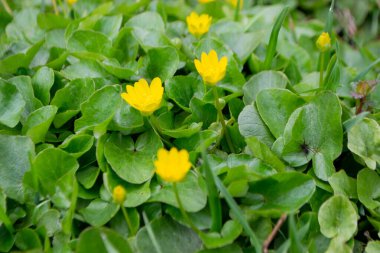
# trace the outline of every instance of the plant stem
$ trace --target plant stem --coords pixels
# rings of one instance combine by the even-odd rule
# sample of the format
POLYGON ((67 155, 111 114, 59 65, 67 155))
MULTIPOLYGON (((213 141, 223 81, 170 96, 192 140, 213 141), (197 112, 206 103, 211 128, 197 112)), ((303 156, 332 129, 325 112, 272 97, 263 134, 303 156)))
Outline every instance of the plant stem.
POLYGON ((280 218, 277 222, 275 226, 272 231, 266 239, 263 244, 263 253, 267 253, 269 252, 268 248, 270 244, 276 235, 277 233, 280 229, 282 225, 285 221, 287 217, 287 215, 286 214, 282 214, 280 218))
POLYGON ((59 10, 58 9, 56 0, 52 0, 52 3, 55 15, 59 15, 59 10))
POLYGON ((6 11, 10 16, 13 16, 13 12, 9 5, 8 4, 6 0, 1 0, 1 2, 4 7, 4 8, 6 11))
POLYGON ((235 21, 239 21, 239 17, 240 7, 241 0, 238 0, 237 3, 236 7, 235 8, 235 12, 234 19, 235 21))
POLYGON ((62 3, 62 0, 58 0, 58 3, 61 8, 63 11, 64 16, 67 17, 67 12, 65 7, 62 3))
POLYGON ((127 212, 124 206, 121 204, 120 206, 125 219, 128 226, 129 231, 131 236, 134 236, 135 235, 134 230, 132 226, 131 220, 130 220, 127 212))
POLYGON ((226 124, 225 121, 219 101, 219 99, 216 86, 212 87, 215 99, 215 104, 217 111, 219 120, 222 126, 222 136, 224 135, 225 137, 229 148, 232 153, 235 153, 235 150, 233 145, 232 140, 227 130, 226 124))
POLYGON ((319 86, 320 89, 323 89, 323 82, 324 66, 325 56, 325 52, 321 52, 320 55, 320 71, 319 86))
POLYGON ((193 223, 190 218, 186 212, 183 207, 182 201, 180 199, 179 193, 178 191, 176 182, 173 182, 173 189, 176 199, 177 203, 182 215, 193 230, 198 234, 202 233, 201 232, 193 223))

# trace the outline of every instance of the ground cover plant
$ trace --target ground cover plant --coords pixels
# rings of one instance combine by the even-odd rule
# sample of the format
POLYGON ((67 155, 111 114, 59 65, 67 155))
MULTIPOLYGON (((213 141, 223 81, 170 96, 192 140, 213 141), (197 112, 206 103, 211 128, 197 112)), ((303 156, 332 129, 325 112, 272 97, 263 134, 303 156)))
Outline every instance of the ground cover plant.
POLYGON ((76 0, 1 0, 0 15, 0 252, 135 252, 139 253, 286 252, 380 252, 380 86, 378 82, 380 65, 379 16, 379 1, 301 1, 141 0, 76 0))

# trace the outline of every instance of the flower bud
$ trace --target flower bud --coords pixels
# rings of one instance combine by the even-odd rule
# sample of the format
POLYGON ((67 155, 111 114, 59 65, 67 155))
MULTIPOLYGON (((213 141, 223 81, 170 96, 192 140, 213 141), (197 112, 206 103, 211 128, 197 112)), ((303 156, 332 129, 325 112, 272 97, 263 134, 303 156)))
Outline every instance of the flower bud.
POLYGON ((123 186, 119 185, 117 185, 113 190, 112 197, 113 195, 113 201, 118 204, 121 205, 125 201, 126 197, 126 191, 123 186))
POLYGON ((318 38, 316 42, 316 45, 320 52, 324 52, 331 48, 331 39, 328 33, 327 32, 323 32, 318 38))

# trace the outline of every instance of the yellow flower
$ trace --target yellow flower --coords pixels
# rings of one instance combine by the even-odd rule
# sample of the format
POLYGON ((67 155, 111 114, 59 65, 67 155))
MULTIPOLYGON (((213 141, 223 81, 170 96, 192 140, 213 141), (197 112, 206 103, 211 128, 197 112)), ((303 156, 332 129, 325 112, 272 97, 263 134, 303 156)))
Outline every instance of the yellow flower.
POLYGON ((119 185, 117 185, 113 190, 112 197, 113 195, 113 201, 118 204, 121 205, 125 201, 126 197, 126 191, 123 186, 119 185))
POLYGON ((78 0, 67 0, 68 4, 71 5, 75 4, 77 1, 78 0))
POLYGON ((211 50, 208 55, 204 52, 202 53, 200 62, 198 59, 193 60, 196 68, 198 72, 202 77, 205 83, 210 85, 214 85, 224 78, 226 72, 227 62, 228 61, 226 56, 223 56, 220 60, 219 62, 218 57, 218 56, 215 50, 211 50))
POLYGON ((327 32, 323 32, 318 38, 316 42, 316 45, 321 52, 325 52, 327 50, 331 47, 331 40, 329 34, 327 32))
POLYGON ((159 108, 162 100, 164 89, 160 78, 157 77, 152 80, 150 87, 145 79, 141 79, 137 82, 135 82, 134 86, 128 85, 126 87, 127 93, 122 93, 121 96, 123 99, 133 107, 138 110, 145 115, 149 115, 159 108))
MULTIPOLYGON (((238 1, 239 0, 228 0, 229 3, 235 8, 236 8, 238 1)), ((243 6, 244 0, 240 0, 240 8, 244 7, 243 6)))
POLYGON ((212 17, 206 14, 198 15, 197 13, 193 12, 186 18, 186 19, 188 27, 190 33, 198 37, 208 32, 209 28, 211 24, 212 17))
POLYGON ((182 150, 178 151, 174 146, 170 151, 168 151, 162 148, 158 150, 157 159, 154 163, 156 169, 156 173, 164 180, 170 182, 177 182, 182 180, 190 169, 192 164, 189 161, 189 154, 186 150, 182 150))
POLYGON ((198 0, 199 3, 208 3, 213 2, 216 0, 198 0))

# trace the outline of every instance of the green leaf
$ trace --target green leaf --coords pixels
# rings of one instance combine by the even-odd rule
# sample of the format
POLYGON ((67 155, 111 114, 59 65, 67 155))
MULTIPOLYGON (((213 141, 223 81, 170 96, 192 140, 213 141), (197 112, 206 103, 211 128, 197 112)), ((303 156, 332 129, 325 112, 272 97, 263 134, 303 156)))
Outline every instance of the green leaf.
POLYGON ((126 183, 126 182, 118 177, 114 172, 110 170, 109 172, 103 174, 103 176, 104 184, 110 193, 111 194, 114 188, 118 185, 120 185, 124 187, 127 193, 127 196, 123 204, 126 207, 136 207, 142 204, 148 200, 151 195, 151 192, 149 186, 151 181, 147 181, 146 183, 139 185, 126 183))
MULTIPOLYGON (((181 225, 170 219, 162 217, 152 222, 151 225, 152 230, 156 238, 158 244, 161 249, 162 253, 191 253, 195 252, 201 248, 201 242, 199 238, 195 232, 188 228, 181 225)), ((139 252, 144 253, 149 253, 156 252, 146 227, 140 229, 136 236, 136 244, 139 252)))
POLYGON ((192 117, 194 121, 198 122, 202 122, 203 125, 203 129, 207 129, 211 124, 217 120, 217 111, 214 105, 215 104, 208 103, 203 101, 203 100, 196 98, 198 97, 193 97, 190 102, 190 108, 192 113, 192 117))
POLYGON ((22 133, 26 135, 32 139, 34 143, 44 142, 45 141, 45 137, 55 116, 58 109, 56 106, 49 105, 40 108, 31 113, 27 119, 27 120, 22 129, 22 133))
POLYGON ((137 73, 136 66, 132 65, 132 66, 125 65, 127 66, 122 66, 117 60, 113 59, 106 59, 101 62, 100 63, 101 66, 109 73, 115 76, 120 79, 129 79, 131 76, 136 74, 137 73))
POLYGON ((8 82, 14 85, 18 90, 22 96, 24 101, 25 101, 25 106, 23 112, 22 112, 20 121, 24 124, 26 120, 30 113, 34 111, 36 109, 42 106, 42 104, 39 100, 35 98, 31 79, 29 76, 17 76, 10 79, 8 79, 8 82))
POLYGON ((240 133, 245 137, 249 137, 253 136, 263 143, 270 147, 274 143, 274 139, 272 135, 266 125, 261 118, 255 106, 253 105, 247 105, 242 111, 239 115, 238 119, 239 129, 240 133))
MULTIPOLYGON (((192 173, 188 173, 183 181, 177 183, 178 192, 184 208, 188 212, 197 212, 205 207, 207 200, 206 184, 203 178, 192 173)), ((155 186, 152 190, 151 198, 148 200, 152 202, 157 201, 169 204, 173 206, 178 207, 174 192, 171 184, 166 184, 162 183, 160 187, 155 186)))
POLYGON ((89 129, 94 131, 99 130, 100 133, 104 133, 108 124, 112 119, 117 109, 121 102, 120 92, 120 88, 117 86, 106 86, 101 89, 97 90, 87 101, 81 104, 82 117, 76 120, 74 124, 76 132, 85 130, 89 129))
POLYGON ((147 73, 149 78, 152 79, 159 76, 163 83, 168 79, 172 77, 178 68, 179 66, 179 57, 177 52, 174 47, 159 47, 150 49, 147 53, 147 73))
POLYGON ((173 138, 186 138, 191 136, 199 132, 202 128, 202 123, 194 123, 194 122, 189 125, 184 125, 179 128, 173 129, 162 129, 162 134, 169 136, 173 138))
POLYGON ((135 143, 130 136, 126 136, 116 133, 112 134, 107 140, 104 147, 104 154, 108 162, 117 175, 128 182, 136 184, 142 183, 148 180, 153 176, 155 168, 153 162, 159 148, 163 146, 161 141, 157 135, 152 130, 139 136, 135 143))
POLYGON ((127 241, 118 233, 113 230, 106 228, 88 228, 82 232, 79 236, 77 244, 76 253, 81 253, 95 252, 99 253, 120 252, 131 253, 133 252, 130 247, 127 241))
POLYGON ((56 15, 52 13, 40 13, 37 17, 37 22, 39 27, 42 29, 48 30, 60 28, 66 28, 67 26, 70 22, 70 20, 60 15, 56 15))
POLYGON ((276 138, 280 137, 283 133, 287 122, 293 111, 304 104, 304 101, 300 97, 293 93, 288 90, 282 89, 265 89, 257 94, 256 101, 257 108, 259 112, 261 117, 276 138))
POLYGON ((203 233, 200 234, 200 237, 207 248, 215 248, 222 247, 229 244, 233 243, 236 238, 240 235, 242 231, 242 227, 239 222, 238 222, 234 220, 228 220, 223 226, 220 233, 215 232, 203 233))
POLYGON ((10 83, 4 81, 0 78, 0 105, 1 103, 0 112, 0 123, 12 128, 15 127, 18 123, 25 106, 25 102, 22 95, 14 85, 10 83))
POLYGON ((58 112, 53 122, 55 127, 58 128, 60 127, 77 114, 80 110, 80 105, 90 97, 94 93, 95 89, 95 85, 93 80, 88 78, 89 79, 77 79, 68 83, 66 86, 56 92, 50 104, 58 107, 58 112))
POLYGON ((380 164, 380 126, 375 120, 366 118, 354 125, 348 132, 348 143, 347 145, 350 150, 364 160, 365 164, 371 169, 376 170, 376 164, 380 164))
POLYGON ((365 253, 375 253, 380 251, 380 241, 369 241, 365 249, 365 253))
POLYGON ((318 221, 320 225, 320 230, 323 235, 329 238, 337 237, 344 242, 349 240, 354 234, 357 228, 357 222, 358 216, 355 209, 352 204, 346 196, 340 195, 333 196, 323 203, 319 210, 318 215, 318 221))
POLYGON ((250 204, 249 211, 255 214, 279 216, 284 213, 291 213, 296 211, 309 201, 315 190, 315 185, 314 181, 310 176, 294 171, 292 172, 287 172, 279 173, 269 177, 250 183, 249 192, 245 198, 245 202, 250 204))
POLYGON ((108 127, 109 130, 116 130, 128 132, 128 131, 132 131, 137 128, 142 127, 144 123, 143 117, 140 112, 132 107, 127 103, 123 101, 118 108, 117 108, 114 116, 108 127))
POLYGON ((232 31, 230 32, 224 33, 220 35, 221 40, 226 43, 237 56, 241 62, 245 62, 251 54, 259 45, 262 40, 262 35, 263 34, 250 32, 251 33, 245 33, 232 31))
POLYGON ((61 71, 62 75, 66 78, 70 80, 78 79, 83 78, 103 78, 109 76, 109 75, 101 66, 98 62, 91 60, 85 60, 81 60, 68 66, 62 70, 61 71))
POLYGON ((56 186, 60 179, 61 179, 68 174, 74 174, 79 167, 79 165, 75 158, 66 152, 60 149, 56 148, 47 148, 39 153, 35 158, 33 162, 33 172, 39 180, 41 185, 51 194, 55 192, 56 186))
POLYGON ((326 253, 348 253, 352 252, 352 250, 342 239, 338 237, 339 238, 333 238, 330 242, 329 246, 326 251, 326 253))
POLYGON ((112 219, 111 218, 115 216, 115 215, 119 209, 119 205, 101 200, 102 199, 95 199, 86 207, 78 211, 83 216, 84 220, 94 227, 98 227, 102 226, 112 219))
POLYGON ((90 166, 79 170, 78 169, 77 175, 76 175, 79 182, 87 189, 91 188, 95 183, 100 171, 100 170, 98 167, 90 166))
POLYGON ((198 252, 199 253, 233 253, 231 252, 238 253, 243 253, 242 249, 236 244, 231 244, 229 245, 224 247, 213 249, 204 249, 198 252))
POLYGON ((54 83, 54 74, 53 70, 47 67, 41 67, 36 73, 33 77, 32 80, 34 92, 35 96, 45 105, 49 104, 50 100, 50 90, 54 83))
POLYGON ((107 36, 99 32, 88 30, 76 30, 71 36, 68 40, 67 45, 67 49, 71 52, 90 52, 99 54, 99 58, 101 59, 105 56, 109 56, 111 51, 112 44, 107 36))
POLYGON ((24 228, 17 233, 15 237, 15 244, 19 249, 24 251, 28 250, 37 249, 42 249, 42 247, 41 242, 37 233, 37 232, 29 228, 24 228))
POLYGON ((23 204, 24 200, 24 191, 23 180, 25 172, 29 170, 31 166, 30 160, 34 157, 35 152, 34 149, 34 145, 28 137, 22 136, 0 135, 0 168, 1 166, 0 175, 0 183, 1 187, 4 192, 8 197, 16 200, 23 204))
POLYGON ((259 73, 254 75, 244 84, 243 89, 244 95, 243 99, 246 105, 250 104, 255 101, 257 96, 259 92, 265 89, 277 88, 284 89, 289 81, 285 74, 282 73, 282 72, 269 70, 267 71, 263 71, 259 73))
POLYGON ((58 146, 58 147, 67 152, 71 154, 73 157, 78 158, 88 151, 92 146, 94 142, 94 138, 92 135, 82 134, 75 134, 77 135, 72 135, 65 139, 63 143, 58 146))
POLYGON ((165 92, 169 98, 173 100, 176 104, 186 111, 190 112, 190 102, 193 97, 202 98, 204 91, 204 85, 200 79, 190 75, 188 76, 175 76, 167 81, 165 84, 165 92))
POLYGON ((14 237, 11 232, 8 231, 5 227, 6 226, 0 226, 0 239, 1 237, 0 244, 0 251, 3 252, 8 252, 11 250, 15 240, 14 237))
POLYGON ((33 59, 43 44, 44 41, 40 41, 35 44, 29 48, 26 52, 27 53, 20 53, 12 55, 4 59, 0 60, 0 74, 10 74, 14 73, 20 68, 28 68, 33 59))
POLYGON ((357 188, 356 179, 353 178, 348 176, 344 170, 340 170, 340 171, 333 174, 328 180, 329 184, 330 184, 334 191, 335 196, 336 195, 340 194, 345 196, 348 198, 352 198, 357 199, 358 195, 357 192, 357 188))
POLYGON ((300 166, 307 163, 313 156, 313 168, 317 177, 325 181, 332 175, 335 170, 332 161, 339 156, 342 150, 343 142, 343 133, 341 119, 342 110, 338 99, 335 94, 328 92, 324 92, 319 94, 308 104, 295 110, 287 122, 284 133, 284 146, 282 152, 283 158, 292 166, 300 166))
POLYGON ((380 201, 378 200, 380 196, 380 190, 378 186, 379 186, 380 182, 380 178, 377 172, 373 171, 369 169, 363 169, 358 173, 357 178, 357 189, 358 197, 361 203, 362 203, 368 208, 372 210, 377 209, 380 205, 380 201))
POLYGON ((270 150, 268 146, 261 142, 256 138, 256 137, 252 136, 245 139, 247 145, 253 153, 254 156, 260 159, 267 164, 278 171, 279 172, 284 172, 286 167, 286 165, 270 150))

